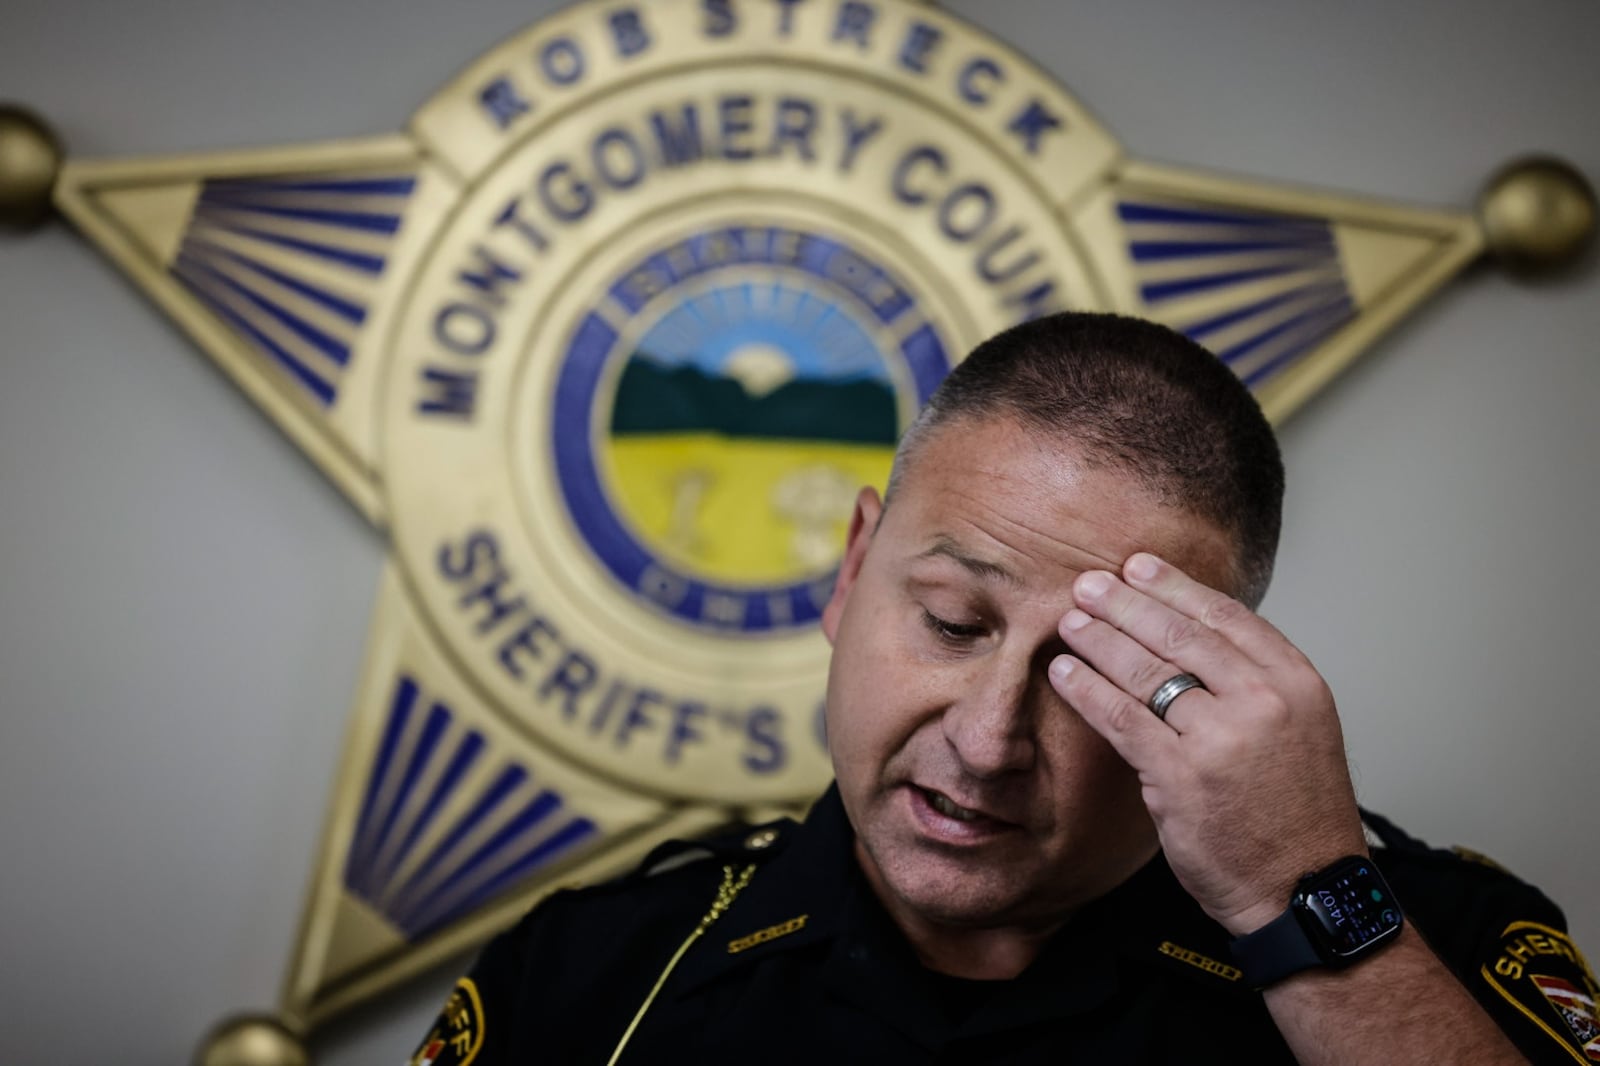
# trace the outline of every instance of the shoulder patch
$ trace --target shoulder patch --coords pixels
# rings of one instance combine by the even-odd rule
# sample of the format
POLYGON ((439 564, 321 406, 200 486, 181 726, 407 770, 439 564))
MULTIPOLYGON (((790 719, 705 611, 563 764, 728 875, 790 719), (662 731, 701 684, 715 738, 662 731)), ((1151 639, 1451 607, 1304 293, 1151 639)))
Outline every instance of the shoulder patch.
POLYGON ((1479 970, 1484 981, 1531 1022, 1566 1049, 1578 1063, 1600 1063, 1600 987, 1585 959, 1565 933, 1538 922, 1522 921, 1509 924, 1498 938, 1496 959, 1479 970))
POLYGON ((457 982, 430 1031, 406 1066, 469 1066, 477 1057, 484 1043, 485 1022, 481 999, 472 978, 463 977, 457 982))

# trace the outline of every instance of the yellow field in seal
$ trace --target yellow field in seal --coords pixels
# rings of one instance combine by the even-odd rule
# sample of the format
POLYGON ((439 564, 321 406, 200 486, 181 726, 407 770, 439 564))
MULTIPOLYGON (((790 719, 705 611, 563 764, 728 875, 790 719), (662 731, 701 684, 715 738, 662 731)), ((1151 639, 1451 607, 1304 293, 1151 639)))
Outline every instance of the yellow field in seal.
POLYGON ((818 711, 827 652, 817 630, 857 488, 885 482, 896 439, 957 356, 994 331, 1041 312, 1107 303, 1060 213, 1068 193, 1110 158, 1112 143, 1063 92, 1019 55, 923 4, 742 5, 677 2, 632 9, 576 8, 487 56, 418 116, 414 129, 470 186, 430 243, 396 326, 381 425, 392 529, 407 583, 442 642, 510 719, 579 764, 662 797, 730 802, 797 801, 828 779, 818 711))

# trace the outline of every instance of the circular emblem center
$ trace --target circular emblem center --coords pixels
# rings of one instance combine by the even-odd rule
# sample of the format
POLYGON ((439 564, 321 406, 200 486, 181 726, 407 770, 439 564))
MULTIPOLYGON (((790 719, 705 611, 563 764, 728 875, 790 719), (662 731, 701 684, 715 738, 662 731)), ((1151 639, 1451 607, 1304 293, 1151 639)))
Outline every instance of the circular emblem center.
POLYGON ((837 238, 788 226, 743 225, 702 230, 655 249, 620 272, 568 344, 550 424, 562 496, 587 545, 614 578, 681 621, 757 632, 787 629, 815 622, 826 599, 858 486, 885 482, 899 433, 948 368, 948 355, 905 284, 884 267, 837 238))

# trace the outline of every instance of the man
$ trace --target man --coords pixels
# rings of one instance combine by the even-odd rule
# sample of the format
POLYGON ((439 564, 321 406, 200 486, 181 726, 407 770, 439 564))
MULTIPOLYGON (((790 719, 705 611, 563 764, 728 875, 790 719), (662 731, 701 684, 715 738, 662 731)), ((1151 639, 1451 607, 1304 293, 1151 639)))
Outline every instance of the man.
POLYGON ((1387 846, 1370 849, 1352 789, 1332 695, 1308 660, 1253 610, 1266 591, 1277 541, 1284 475, 1273 435, 1246 389, 1206 351, 1164 328, 1112 315, 1060 315, 1019 326, 980 346, 947 380, 900 444, 886 499, 862 489, 823 630, 833 645, 826 722, 837 782, 800 827, 788 822, 700 846, 667 847, 623 882, 554 896, 487 948, 414 1061, 463 1063, 880 1062, 1131 1062, 1472 1063, 1600 1061, 1594 978, 1563 934, 1561 913, 1537 891, 1495 868, 1427 849, 1372 815, 1367 824, 1387 846))

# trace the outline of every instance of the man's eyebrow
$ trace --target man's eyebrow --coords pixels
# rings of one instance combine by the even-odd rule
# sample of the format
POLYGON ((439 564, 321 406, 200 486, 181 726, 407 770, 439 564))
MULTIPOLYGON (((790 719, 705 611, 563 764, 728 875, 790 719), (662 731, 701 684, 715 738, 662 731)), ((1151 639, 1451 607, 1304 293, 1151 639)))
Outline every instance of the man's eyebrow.
POLYGON ((999 563, 969 554, 953 539, 944 535, 936 537, 932 546, 920 554, 918 558, 944 557, 952 560, 973 575, 983 580, 996 580, 1012 585, 1020 585, 1022 580, 999 563))

